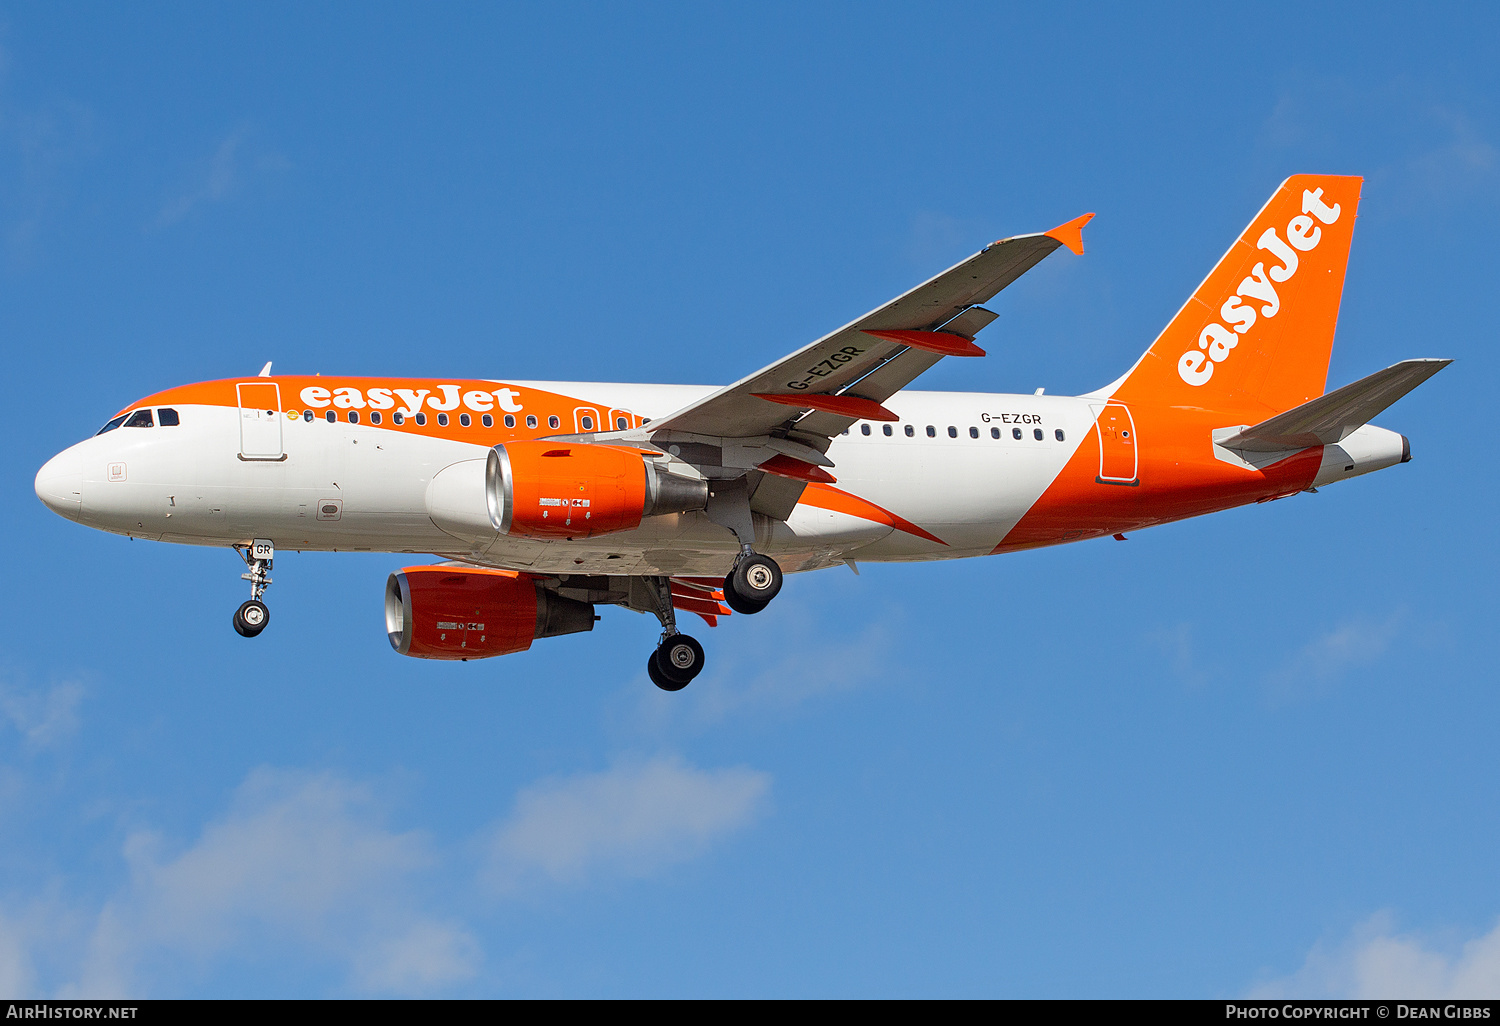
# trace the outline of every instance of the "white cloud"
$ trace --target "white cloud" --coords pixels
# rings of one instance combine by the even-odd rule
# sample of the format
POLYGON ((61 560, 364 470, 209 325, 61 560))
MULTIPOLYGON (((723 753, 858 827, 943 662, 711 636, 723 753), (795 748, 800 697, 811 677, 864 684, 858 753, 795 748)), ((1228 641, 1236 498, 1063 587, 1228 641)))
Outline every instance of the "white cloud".
POLYGON ((1272 673, 1269 680, 1274 695, 1279 698, 1289 698, 1300 692, 1320 689, 1331 684, 1350 670, 1376 661, 1384 655, 1406 619, 1404 610, 1398 610, 1380 622, 1364 617, 1350 618, 1304 645, 1278 670, 1272 673))
POLYGON ((472 976, 480 957, 479 947, 474 937, 465 930, 452 925, 425 920, 414 924, 406 933, 381 940, 360 952, 354 963, 354 982, 358 990, 381 992, 422 993, 447 984, 460 982, 472 976))
POLYGON ((124 848, 132 882, 100 911, 76 983, 63 988, 64 994, 119 995, 143 993, 161 978, 237 950, 268 934, 276 944, 349 966, 352 987, 377 992, 413 992, 468 978, 477 970, 478 946, 463 926, 429 917, 416 908, 412 876, 434 862, 425 840, 413 833, 393 833, 378 822, 370 790, 331 774, 258 769, 242 785, 228 815, 210 824, 191 847, 172 858, 162 855, 163 841, 149 832, 131 835, 124 848))
POLYGON ((83 695, 83 688, 77 683, 63 683, 43 691, 24 690, 0 684, 0 717, 7 721, 24 737, 27 748, 38 749, 52 746, 73 732, 77 726, 77 709, 83 695))
POLYGON ((67 206, 80 170, 97 149, 93 115, 87 108, 64 101, 33 109, 17 109, 0 97, 0 218, 11 263, 22 264, 28 260, 45 225, 67 206))
POLYGON ((488 879, 497 891, 512 893, 537 876, 558 882, 579 883, 598 873, 643 877, 660 867, 695 857, 720 837, 746 826, 766 807, 770 775, 743 767, 700 771, 674 757, 659 756, 649 761, 620 764, 608 771, 547 780, 520 791, 511 817, 496 830, 488 879))
POLYGON ((283 171, 290 166, 284 157, 276 154, 264 153, 249 159, 244 152, 250 131, 248 126, 240 125, 219 143, 211 157, 200 167, 197 182, 192 188, 163 205, 155 221, 155 227, 164 228, 181 221, 202 205, 226 200, 243 183, 243 166, 248 163, 255 172, 283 171))
POLYGON ((1397 934, 1391 914, 1382 911, 1355 928, 1343 943, 1331 949, 1319 943, 1311 950, 1302 968, 1293 974, 1264 983, 1253 990, 1251 996, 1264 998, 1433 999, 1500 999, 1500 922, 1488 933, 1458 945, 1435 945, 1414 934, 1397 934))
POLYGON ((0 916, 0 994, 16 997, 35 994, 36 981, 29 953, 29 936, 20 926, 0 916))
POLYGON ((1158 649, 1167 660, 1176 676, 1185 684, 1191 687, 1200 687, 1208 681, 1208 673, 1198 664, 1194 643, 1194 629, 1192 624, 1184 622, 1170 628, 1163 628, 1152 633, 1147 640, 1158 649))
POLYGON ((1262 127, 1262 141, 1272 151, 1295 151, 1314 163, 1334 153, 1367 152, 1374 161, 1364 171, 1369 182, 1365 195, 1380 197, 1373 211, 1417 215, 1454 207, 1493 202, 1500 152, 1466 113, 1422 84, 1404 78, 1377 82, 1318 77, 1294 77, 1285 84, 1274 109, 1262 127))

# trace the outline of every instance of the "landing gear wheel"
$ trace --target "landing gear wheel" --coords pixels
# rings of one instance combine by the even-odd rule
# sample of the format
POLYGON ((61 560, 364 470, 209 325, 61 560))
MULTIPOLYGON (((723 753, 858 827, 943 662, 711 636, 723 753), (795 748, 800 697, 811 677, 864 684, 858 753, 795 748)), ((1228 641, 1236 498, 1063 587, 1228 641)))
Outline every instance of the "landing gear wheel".
POLYGON ((647 665, 648 676, 657 687, 665 691, 672 692, 678 691, 686 687, 686 682, 678 683, 670 681, 662 675, 657 663, 657 654, 654 650, 648 658, 647 665))
POLYGON ((752 614, 763 610, 780 591, 784 576, 775 561, 764 555, 750 555, 737 563, 724 582, 725 602, 737 613, 752 614))
POLYGON ((763 601, 748 601, 740 597, 726 584, 724 590, 726 603, 734 612, 747 615, 758 613, 769 604, 763 601))
POLYGON ((267 606, 258 600, 250 600, 241 605, 234 615, 233 620, 234 629, 243 637, 252 638, 262 632, 268 624, 270 615, 267 606))
POLYGON ((702 670, 705 659, 702 647, 696 640, 686 634, 676 634, 668 637, 653 653, 648 671, 654 669, 654 673, 650 674, 654 683, 666 690, 679 690, 694 679, 702 670))

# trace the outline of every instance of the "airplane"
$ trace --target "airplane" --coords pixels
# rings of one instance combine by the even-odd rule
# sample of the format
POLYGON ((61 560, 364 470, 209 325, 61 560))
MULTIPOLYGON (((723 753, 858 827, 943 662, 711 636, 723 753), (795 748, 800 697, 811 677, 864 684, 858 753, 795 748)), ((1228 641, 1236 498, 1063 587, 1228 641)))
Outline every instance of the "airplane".
POLYGON ((374 551, 439 557, 389 575, 384 606, 388 640, 400 655, 461 661, 526 651, 535 640, 592 630, 602 604, 654 615, 662 628, 646 673, 663 690, 680 691, 704 669, 703 646, 678 628, 677 611, 699 615, 711 628, 727 615, 759 613, 779 594, 784 574, 869 562, 958 559, 1106 537, 1237 506, 1277 500, 1411 460, 1409 440, 1369 421, 1452 361, 1409 359, 1325 394, 1326 378, 1363 179, 1354 176, 1294 175, 1280 186, 1136 364, 1110 384, 1080 397, 913 391, 906 387, 941 359, 984 356, 974 338, 998 316, 982 305, 1060 247, 1081 255, 1086 214, 1046 232, 1003 239, 809 345, 729 386, 298 376, 255 375, 172 387, 125 406, 93 436, 56 455, 37 472, 34 490, 47 507, 88 527, 148 540, 233 547, 244 562, 251 595, 232 616, 238 634, 255 638, 270 622, 264 597, 276 551, 374 551))

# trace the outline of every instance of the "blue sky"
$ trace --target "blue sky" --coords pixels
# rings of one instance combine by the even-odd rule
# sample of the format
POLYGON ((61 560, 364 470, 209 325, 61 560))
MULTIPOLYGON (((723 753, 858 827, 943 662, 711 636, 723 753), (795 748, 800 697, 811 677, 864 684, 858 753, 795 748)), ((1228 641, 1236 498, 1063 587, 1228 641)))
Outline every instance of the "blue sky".
POLYGON ((1500 19, 1490 6, 1261 5, 1251 8, 941 5, 365 5, 48 5, 0 3, 0 329, 14 429, 1 455, 0 658, 0 992, 42 995, 947 996, 1500 995, 1495 545, 1488 524, 1498 492, 1488 462, 1500 195, 1500 19), (984 560, 800 575, 767 612, 703 631, 710 669, 682 694, 660 694, 643 673, 654 625, 615 610, 589 635, 540 642, 527 654, 460 666, 399 658, 383 637, 380 594, 397 556, 305 554, 277 560, 270 630, 250 644, 229 627, 244 588, 232 552, 128 542, 54 517, 32 495, 35 469, 134 398, 177 383, 252 373, 270 358, 281 372, 726 383, 819 336, 991 241, 1096 211, 1083 259, 1060 252, 997 300, 985 360, 935 368, 924 387, 1077 394, 1113 379, 1136 358, 1284 176, 1305 171, 1367 176, 1329 384, 1342 384, 1406 357, 1458 360, 1378 421, 1411 437, 1414 462, 1310 495, 1102 541, 984 560))

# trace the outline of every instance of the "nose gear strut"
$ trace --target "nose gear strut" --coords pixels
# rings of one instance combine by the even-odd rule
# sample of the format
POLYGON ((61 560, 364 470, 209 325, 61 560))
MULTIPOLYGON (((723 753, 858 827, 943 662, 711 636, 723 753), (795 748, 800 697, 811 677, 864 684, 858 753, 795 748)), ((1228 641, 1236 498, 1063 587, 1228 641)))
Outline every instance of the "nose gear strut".
POLYGON ((262 600, 263 593, 273 580, 269 577, 274 555, 274 546, 270 540, 256 539, 249 545, 235 545, 234 549, 245 562, 248 570, 241 578, 251 583, 251 599, 240 606, 233 616, 233 626, 237 633, 248 638, 257 636, 269 623, 269 609, 262 600))

